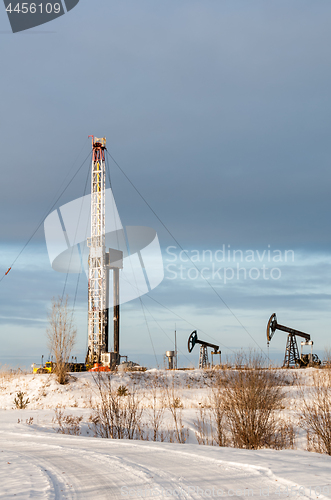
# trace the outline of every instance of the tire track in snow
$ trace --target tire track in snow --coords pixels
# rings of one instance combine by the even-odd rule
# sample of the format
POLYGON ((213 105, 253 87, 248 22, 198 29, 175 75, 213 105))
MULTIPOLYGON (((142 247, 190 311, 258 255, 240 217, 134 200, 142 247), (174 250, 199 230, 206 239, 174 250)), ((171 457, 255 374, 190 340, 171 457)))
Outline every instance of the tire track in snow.
MULTIPOLYGON (((255 500, 263 500, 263 496, 259 495, 258 488, 270 488, 269 498, 280 499, 274 492, 278 485, 288 486, 297 485, 293 481, 283 478, 267 467, 248 463, 237 461, 223 459, 226 449, 210 449, 203 447, 191 446, 125 441, 110 440, 58 435, 28 434, 12 433, 8 434, 0 433, 0 449, 8 448, 20 454, 24 463, 33 463, 47 473, 53 489, 53 496, 49 496, 50 500, 106 499, 139 498, 139 491, 157 490, 162 492, 153 499, 165 498, 162 489, 180 489, 188 493, 184 498, 194 500, 205 498, 197 491, 191 491, 194 486, 204 491, 211 486, 222 488, 225 493, 221 498, 225 499, 231 496, 248 497, 244 493, 240 495, 227 494, 230 489, 243 491, 253 489, 255 500), (131 497, 122 493, 123 485, 137 493, 131 497), (221 456, 216 456, 219 450, 221 456)), ((296 498, 307 498, 309 495, 296 495, 296 498)), ((246 452, 243 456, 248 460, 250 455, 246 452)), ((319 499, 328 498, 320 494, 319 499)), ((22 495, 22 500, 30 497, 22 495)))

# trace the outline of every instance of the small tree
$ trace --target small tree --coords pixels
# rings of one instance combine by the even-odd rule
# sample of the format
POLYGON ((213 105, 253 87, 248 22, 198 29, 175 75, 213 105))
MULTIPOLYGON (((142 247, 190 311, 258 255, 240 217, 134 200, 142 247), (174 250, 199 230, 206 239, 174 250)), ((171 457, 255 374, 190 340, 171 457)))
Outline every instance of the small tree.
POLYGON ((68 295, 64 301, 61 297, 53 298, 52 303, 51 310, 48 316, 49 326, 47 330, 48 346, 49 350, 54 356, 56 365, 55 368, 55 373, 60 384, 65 384, 68 379, 68 364, 71 352, 76 340, 76 335, 77 331, 73 324, 72 314, 68 309, 68 295))

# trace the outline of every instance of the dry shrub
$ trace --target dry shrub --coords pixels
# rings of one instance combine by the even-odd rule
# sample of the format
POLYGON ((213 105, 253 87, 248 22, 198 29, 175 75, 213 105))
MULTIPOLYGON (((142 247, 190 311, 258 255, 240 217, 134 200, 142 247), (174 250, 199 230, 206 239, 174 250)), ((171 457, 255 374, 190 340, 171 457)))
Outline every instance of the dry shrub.
POLYGON ((120 385, 117 390, 117 394, 120 396, 127 396, 128 394, 128 388, 124 385, 120 385))
POLYGON ((150 395, 149 406, 151 410, 151 414, 149 419, 152 429, 152 437, 153 441, 158 441, 159 439, 164 442, 165 438, 164 433, 160 432, 160 428, 162 424, 164 416, 166 401, 166 381, 165 377, 161 374, 153 373, 150 378, 149 383, 149 393, 150 395))
POLYGON ((222 408, 231 436, 231 440, 234 447, 250 449, 258 449, 264 447, 278 448, 281 441, 286 446, 292 446, 292 440, 286 441, 287 431, 287 427, 280 418, 276 416, 276 411, 282 408, 284 393, 282 388, 284 384, 279 373, 275 374, 272 370, 264 369, 262 356, 251 351, 246 357, 243 353, 238 364, 242 369, 225 372, 226 381, 223 391, 223 399, 222 408))
POLYGON ((279 450, 284 449, 294 449, 295 447, 296 433, 295 428, 292 421, 288 418, 289 419, 283 418, 276 419, 274 433, 270 437, 267 446, 271 448, 279 450))
POLYGON ((14 404, 16 409, 26 409, 30 401, 29 402, 29 398, 25 398, 25 393, 21 391, 19 391, 14 399, 14 404))
POLYGON ((307 442, 306 447, 307 451, 312 452, 323 454, 325 453, 325 448, 323 443, 319 435, 314 434, 316 433, 311 434, 308 429, 306 433, 306 438, 307 442))
POLYGON ((174 429, 169 431, 169 436, 170 442, 175 441, 179 443, 185 443, 188 437, 188 429, 184 429, 184 426, 182 420, 182 415, 183 405, 178 391, 175 386, 174 376, 172 376, 171 381, 166 386, 166 395, 167 407, 170 411, 173 421, 174 425, 174 429))
POLYGON ((209 407, 207 401, 199 402, 197 417, 193 424, 195 428, 195 435, 199 445, 208 445, 213 444, 212 431, 212 427, 210 407, 209 407))
MULTIPOLYGON (((207 400, 199 404, 197 417, 194 423, 196 430, 195 434, 199 444, 209 444, 219 446, 227 446, 231 444, 236 447, 254 449, 264 447, 277 449, 294 448, 295 438, 294 426, 290 420, 285 420, 276 414, 275 410, 280 407, 281 399, 277 397, 278 392, 271 388, 275 382, 274 374, 268 371, 245 367, 245 369, 227 374, 225 379, 224 372, 215 371, 207 400), (260 382, 256 385, 262 399, 257 398, 254 389, 256 381, 260 382), (266 379, 268 381, 267 388, 261 394, 261 385, 265 386, 266 379), (269 404, 269 410, 263 411, 269 404)), ((284 385, 280 379, 280 386, 284 385)))
POLYGON ((210 390, 209 399, 210 406, 211 410, 211 415, 212 423, 211 427, 212 433, 213 444, 220 446, 226 446, 228 442, 225 431, 225 423, 226 415, 224 402, 223 398, 223 394, 225 381, 224 377, 223 372, 217 371, 215 373, 215 381, 213 385, 210 390))
POLYGON ((307 431, 307 447, 308 451, 314 451, 331 455, 331 370, 324 370, 313 373, 313 386, 306 392, 301 385, 299 389, 299 394, 301 403, 300 414, 300 426, 307 431))
MULTIPOLYGON (((33 417, 28 417, 30 418, 25 419, 25 424, 28 425, 32 425, 33 423, 33 417)), ((18 424, 23 423, 24 423, 23 419, 18 419, 18 423, 17 421, 18 424)))
POLYGON ((224 389, 226 382, 223 369, 217 369, 210 372, 206 383, 209 387, 209 391, 208 398, 200 403, 199 406, 196 420, 193 423, 196 429, 195 435, 199 444, 207 444, 219 446, 227 446, 228 442, 228 438, 225 431, 226 424, 223 389, 224 389))
POLYGON ((65 407, 58 406, 55 410, 55 416, 52 422, 57 424, 56 431, 61 434, 76 435, 80 435, 80 423, 84 416, 65 415, 65 407))
POLYGON ((93 374, 93 378, 96 385, 98 398, 94 410, 89 419, 94 434, 99 437, 117 439, 132 439, 144 437, 144 430, 142 424, 142 417, 143 409, 140 404, 142 396, 138 396, 136 386, 133 384, 125 391, 120 390, 113 388, 112 379, 112 373, 107 373, 98 372, 93 374))
POLYGON ((77 331, 73 324, 72 314, 68 308, 68 295, 64 301, 59 296, 57 299, 53 298, 52 303, 51 310, 48 316, 49 326, 47 330, 48 346, 50 351, 54 356, 56 365, 55 366, 54 373, 56 374, 57 380, 60 384, 64 384, 68 382, 68 365, 71 352, 76 340, 76 335, 77 331))

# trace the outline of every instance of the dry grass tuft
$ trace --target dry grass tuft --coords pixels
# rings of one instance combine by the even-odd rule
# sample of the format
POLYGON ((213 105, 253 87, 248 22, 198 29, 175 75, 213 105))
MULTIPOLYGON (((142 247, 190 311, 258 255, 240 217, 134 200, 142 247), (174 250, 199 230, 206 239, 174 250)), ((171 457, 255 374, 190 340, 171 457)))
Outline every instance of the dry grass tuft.
POLYGON ((76 435, 80 435, 80 423, 84 417, 80 416, 77 416, 65 414, 65 407, 58 406, 55 410, 55 416, 52 422, 57 424, 56 431, 61 434, 76 435))

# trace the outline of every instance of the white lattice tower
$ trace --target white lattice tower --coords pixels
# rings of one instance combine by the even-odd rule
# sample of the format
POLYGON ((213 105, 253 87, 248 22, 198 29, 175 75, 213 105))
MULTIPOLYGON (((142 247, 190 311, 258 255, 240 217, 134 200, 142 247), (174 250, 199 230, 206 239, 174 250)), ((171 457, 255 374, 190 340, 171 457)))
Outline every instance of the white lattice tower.
POLYGON ((107 320, 105 313, 107 307, 106 300, 105 230, 105 154, 106 138, 99 139, 92 136, 93 153, 91 179, 91 236, 88 240, 88 246, 90 247, 89 260, 88 314, 88 350, 87 361, 90 363, 99 363, 101 354, 106 351, 106 346, 105 331, 107 320))

